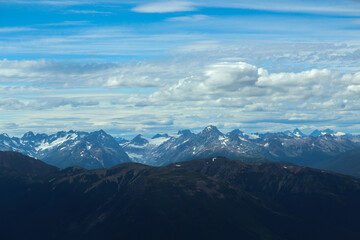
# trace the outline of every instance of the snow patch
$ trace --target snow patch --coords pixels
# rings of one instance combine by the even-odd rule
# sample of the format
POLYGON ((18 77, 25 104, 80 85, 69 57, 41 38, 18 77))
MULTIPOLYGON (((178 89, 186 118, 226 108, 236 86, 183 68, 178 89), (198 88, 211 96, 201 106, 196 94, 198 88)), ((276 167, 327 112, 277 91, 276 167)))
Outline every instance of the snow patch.
POLYGON ((333 135, 337 137, 343 136, 347 135, 346 134, 342 132, 338 132, 334 134, 333 135))
POLYGON ((146 147, 146 145, 142 146, 137 145, 133 144, 127 144, 124 146, 132 148, 136 148, 141 149, 146 147))
MULTIPOLYGON (((160 137, 153 139, 145 137, 142 137, 142 138, 147 140, 149 142, 148 144, 150 145, 159 146, 170 139, 172 138, 170 137, 160 137)), ((145 147, 147 145, 146 143, 145 147)))
POLYGON ((45 142, 45 140, 43 140, 39 146, 34 149, 37 151, 41 150, 42 151, 54 148, 55 147, 59 146, 67 141, 73 140, 77 138, 77 134, 70 134, 72 135, 67 135, 61 138, 59 138, 49 143, 50 142, 45 142))
POLYGON ((144 158, 144 156, 139 154, 131 153, 127 153, 130 158, 133 159, 139 159, 144 158))
POLYGON ((248 135, 250 139, 258 139, 261 137, 258 135, 254 134, 250 134, 248 135))

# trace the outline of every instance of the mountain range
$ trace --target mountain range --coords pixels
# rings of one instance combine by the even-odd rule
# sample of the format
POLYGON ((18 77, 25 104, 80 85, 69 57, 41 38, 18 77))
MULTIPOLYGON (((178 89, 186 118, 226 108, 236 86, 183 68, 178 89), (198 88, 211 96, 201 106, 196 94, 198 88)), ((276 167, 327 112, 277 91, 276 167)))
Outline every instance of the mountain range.
POLYGON ((360 171, 353 171, 355 165, 360 167, 360 158, 351 158, 350 162, 342 166, 342 162, 346 160, 350 153, 360 151, 360 137, 334 131, 329 129, 313 131, 310 135, 306 135, 298 129, 276 133, 261 133, 247 134, 237 129, 225 134, 220 131, 214 126, 209 126, 198 133, 193 133, 189 130, 182 130, 173 135, 167 134, 157 134, 150 139, 139 134, 131 140, 120 138, 114 138, 102 130, 90 133, 76 131, 60 132, 51 135, 28 132, 22 138, 10 137, 6 134, 0 135, 0 151, 16 151, 26 155, 40 159, 49 164, 62 168, 73 166, 79 166, 87 169, 108 168, 124 162, 136 162, 156 166, 165 166, 172 163, 194 159, 221 156, 231 159, 242 159, 246 162, 264 162, 268 161, 287 162, 297 165, 328 169, 360 177, 360 171))
POLYGON ((101 130, 90 133, 74 131, 62 131, 52 135, 42 134, 35 134, 32 132, 25 133, 23 137, 19 138, 14 137, 10 138, 7 134, 0 135, 0 150, 14 151, 22 153, 26 155, 40 159, 52 165, 63 168, 71 166, 79 166, 92 169, 94 168, 111 167, 117 164, 130 161, 130 159, 118 142, 111 136, 101 130))
POLYGON ((242 158, 235 161, 220 157, 200 159, 176 163, 161 167, 153 167, 136 163, 125 163, 109 168, 89 170, 78 167, 60 169, 15 152, 0 152, 0 238, 13 240, 34 238, 51 240, 64 239, 125 239, 129 240, 136 239, 250 239, 360 239, 360 231, 358 225, 360 221, 360 179, 311 168, 285 165, 271 162, 245 163, 242 158))

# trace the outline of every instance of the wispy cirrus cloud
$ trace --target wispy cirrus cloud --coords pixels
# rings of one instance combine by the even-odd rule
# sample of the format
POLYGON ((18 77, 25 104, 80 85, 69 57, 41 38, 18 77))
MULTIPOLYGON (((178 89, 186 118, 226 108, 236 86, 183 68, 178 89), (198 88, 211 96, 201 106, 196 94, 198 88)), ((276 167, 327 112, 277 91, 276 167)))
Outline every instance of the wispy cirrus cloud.
POLYGON ((0 3, 2 2, 6 3, 25 4, 36 4, 43 5, 62 6, 67 6, 78 5, 89 4, 94 1, 86 1, 68 0, 60 0, 62 1, 56 0, 2 0, 0 3))
POLYGON ((33 100, 27 100, 27 101, 14 98, 6 98, 4 99, 0 99, 0 109, 5 110, 18 110, 22 111, 29 110, 38 111, 45 110, 62 107, 69 106, 73 108, 82 107, 87 107, 96 106, 100 103, 96 101, 91 101, 83 99, 69 98, 45 98, 33 100))
POLYGON ((80 26, 85 25, 90 23, 90 21, 62 21, 64 22, 53 23, 39 24, 39 26, 80 26))
POLYGON ((197 11, 196 5, 194 2, 184 1, 163 1, 161 2, 156 2, 145 4, 143 4, 139 5, 132 9, 132 11, 140 13, 163 13, 182 12, 197 11))
POLYGON ((221 8, 244 9, 265 11, 278 12, 301 13, 325 14, 340 15, 349 15, 360 16, 359 11, 358 11, 360 7, 358 3, 360 1, 346 0, 341 2, 333 0, 321 1, 317 2, 306 0, 294 0, 290 2, 286 0, 275 0, 270 2, 265 0, 248 1, 244 1, 230 0, 220 2, 215 0, 197 0, 196 2, 198 6, 210 8, 221 8))
POLYGON ((108 15, 113 13, 108 11, 104 11, 88 10, 70 10, 66 11, 69 13, 82 14, 103 14, 108 15))
POLYGON ((32 31, 36 30, 36 29, 28 27, 3 27, 1 28, 0 29, 0 33, 8 33, 21 32, 32 31))
POLYGON ((210 16, 198 14, 197 15, 193 15, 185 16, 176 17, 168 18, 167 21, 182 22, 192 22, 206 20, 211 18, 210 16))

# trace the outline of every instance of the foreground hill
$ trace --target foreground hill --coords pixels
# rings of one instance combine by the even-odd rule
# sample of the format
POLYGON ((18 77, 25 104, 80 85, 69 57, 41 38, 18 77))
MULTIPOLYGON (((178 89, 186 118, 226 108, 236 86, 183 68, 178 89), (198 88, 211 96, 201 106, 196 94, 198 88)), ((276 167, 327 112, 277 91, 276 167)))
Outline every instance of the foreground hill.
POLYGON ((0 239, 25 239, 36 236, 36 239, 198 239, 359 239, 360 207, 360 184, 358 179, 328 172, 293 166, 285 166, 275 163, 256 163, 248 164, 219 157, 178 163, 163 167, 152 167, 135 163, 125 163, 109 169, 86 170, 78 167, 69 168, 62 170, 51 167, 39 161, 9 152, 0 152, 0 239), (27 174, 23 173, 22 165, 27 165, 27 174), (22 178, 11 173, 21 171, 22 178))

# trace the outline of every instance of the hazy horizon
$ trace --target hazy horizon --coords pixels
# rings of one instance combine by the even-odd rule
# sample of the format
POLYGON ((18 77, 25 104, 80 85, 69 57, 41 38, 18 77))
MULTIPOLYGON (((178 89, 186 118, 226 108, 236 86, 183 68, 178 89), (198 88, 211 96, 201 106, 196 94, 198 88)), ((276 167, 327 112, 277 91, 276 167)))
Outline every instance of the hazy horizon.
MULTIPOLYGON (((178 135, 179 131, 185 130, 189 130, 193 133, 197 134, 204 130, 204 129, 208 127, 209 126, 204 126, 203 128, 187 129, 178 129, 177 131, 173 132, 159 132, 149 133, 135 132, 132 134, 121 134, 115 135, 110 133, 106 131, 105 132, 113 137, 118 138, 122 138, 128 140, 130 140, 134 138, 139 135, 141 135, 147 138, 151 138, 158 134, 167 134, 170 136, 174 136, 178 135)), ((100 131, 104 129, 99 129, 91 131, 87 131, 85 130, 79 131, 75 129, 69 129, 67 130, 62 130, 54 132, 38 132, 29 130, 29 131, 22 133, 17 134, 19 135, 10 135, 5 132, 0 132, 0 136, 2 134, 6 134, 10 137, 16 137, 20 138, 24 136, 26 134, 30 132, 31 132, 36 135, 37 134, 44 134, 51 135, 63 131, 67 132, 72 131, 84 132, 91 133, 89 132, 100 131)), ((279 132, 275 132, 264 131, 252 132, 246 131, 246 129, 238 129, 240 128, 232 129, 222 129, 215 126, 218 130, 224 134, 226 134, 234 130, 239 130, 248 135, 257 134, 274 133, 278 133, 279 132)), ((308 130, 302 131, 304 130, 299 129, 302 133, 308 136, 316 130, 323 131, 328 129, 316 129, 308 130)), ((297 129, 287 129, 283 131, 279 131, 280 134, 280 132, 290 131, 291 132, 295 131, 297 129)), ((338 131, 335 130, 337 129, 329 129, 335 132, 343 133, 342 132, 338 131)), ((352 133, 345 132, 343 132, 347 134, 351 134, 352 133)), ((354 134, 355 136, 358 134, 354 134)))

